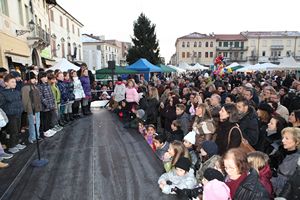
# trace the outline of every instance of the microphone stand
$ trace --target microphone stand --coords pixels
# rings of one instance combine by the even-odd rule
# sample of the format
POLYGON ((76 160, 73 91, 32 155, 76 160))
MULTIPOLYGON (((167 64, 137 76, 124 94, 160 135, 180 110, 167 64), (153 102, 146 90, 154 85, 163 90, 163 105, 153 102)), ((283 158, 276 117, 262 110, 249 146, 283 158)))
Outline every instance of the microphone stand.
MULTIPOLYGON (((38 159, 33 160, 31 164, 32 167, 42 167, 48 164, 49 161, 46 159, 42 159, 40 155, 40 150, 39 146, 38 133, 36 122, 36 115, 34 101, 32 85, 31 81, 30 84, 30 93, 29 91, 30 103, 32 108, 32 112, 33 116, 34 126, 36 141, 37 151, 38 155, 38 159)), ((29 71, 29 81, 31 80, 30 73, 29 71)))

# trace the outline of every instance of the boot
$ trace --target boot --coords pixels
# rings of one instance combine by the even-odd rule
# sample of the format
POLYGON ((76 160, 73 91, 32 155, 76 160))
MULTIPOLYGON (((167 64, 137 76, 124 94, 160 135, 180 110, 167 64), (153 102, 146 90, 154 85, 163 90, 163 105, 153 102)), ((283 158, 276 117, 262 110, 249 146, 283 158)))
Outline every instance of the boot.
POLYGON ((69 123, 70 122, 69 115, 68 114, 64 114, 64 118, 65 122, 69 123))
POLYGON ((68 115, 70 121, 74 121, 73 115, 74 114, 70 113, 68 115))
POLYGON ((81 109, 83 115, 86 115, 86 111, 85 107, 87 106, 82 106, 81 109))
POLYGON ((1 162, 0 163, 0 169, 3 169, 9 167, 9 164, 1 162))

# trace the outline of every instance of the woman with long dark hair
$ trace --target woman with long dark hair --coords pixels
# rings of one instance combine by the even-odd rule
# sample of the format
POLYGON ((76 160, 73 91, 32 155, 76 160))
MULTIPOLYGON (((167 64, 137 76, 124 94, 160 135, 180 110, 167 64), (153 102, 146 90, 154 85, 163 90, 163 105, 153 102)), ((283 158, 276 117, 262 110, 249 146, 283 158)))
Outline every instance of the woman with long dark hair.
POLYGON ((223 155, 227 150, 232 148, 239 147, 241 142, 241 134, 237 124, 239 118, 238 117, 238 111, 235 105, 233 104, 224 104, 219 113, 220 115, 220 122, 218 127, 216 131, 217 136, 216 137, 216 141, 215 141, 218 146, 220 156, 221 155, 223 155))

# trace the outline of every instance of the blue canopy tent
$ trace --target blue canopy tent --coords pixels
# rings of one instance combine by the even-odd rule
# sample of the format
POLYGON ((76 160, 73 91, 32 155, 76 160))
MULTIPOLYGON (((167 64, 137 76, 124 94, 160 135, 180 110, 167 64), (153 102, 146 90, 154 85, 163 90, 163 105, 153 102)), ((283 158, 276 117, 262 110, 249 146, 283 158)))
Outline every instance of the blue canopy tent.
POLYGON ((147 59, 143 58, 139 59, 139 60, 132 64, 125 68, 129 70, 134 70, 140 72, 140 73, 145 75, 145 79, 148 80, 149 80, 149 73, 152 72, 162 72, 162 69, 159 67, 150 63, 147 59))

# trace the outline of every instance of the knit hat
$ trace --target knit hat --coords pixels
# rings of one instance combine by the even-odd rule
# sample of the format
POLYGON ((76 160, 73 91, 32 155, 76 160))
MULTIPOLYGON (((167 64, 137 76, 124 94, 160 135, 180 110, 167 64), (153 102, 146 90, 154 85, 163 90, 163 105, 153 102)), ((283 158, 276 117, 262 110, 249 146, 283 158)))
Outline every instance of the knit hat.
POLYGON ((196 139, 195 140, 196 132, 194 131, 192 131, 188 133, 184 138, 184 140, 188 141, 189 142, 194 145, 195 145, 196 139))
POLYGON ((224 177, 223 174, 219 171, 213 168, 207 168, 204 172, 203 176, 206 180, 210 181, 216 179, 220 181, 224 181, 224 177))
POLYGON ((218 147, 215 142, 207 140, 202 143, 202 148, 208 155, 210 157, 217 154, 218 152, 218 147))
POLYGON ((228 187, 225 183, 217 180, 211 180, 213 181, 209 181, 204 187, 203 196, 203 200, 226 200, 231 199, 230 193, 230 189, 228 187))
POLYGON ((274 110, 269 104, 265 102, 261 102, 258 107, 259 110, 262 110, 268 112, 270 114, 271 114, 275 111, 274 110))
POLYGON ((191 162, 188 158, 184 157, 180 157, 177 162, 176 161, 175 167, 178 168, 182 169, 186 171, 189 171, 191 164, 191 162))
POLYGON ((16 78, 19 77, 21 77, 20 73, 16 71, 12 71, 11 74, 13 76, 16 78))
POLYGON ((36 79, 36 77, 35 73, 31 72, 28 72, 26 75, 26 79, 27 81, 31 79, 36 79))
POLYGON ((137 118, 142 119, 144 117, 145 113, 146 112, 142 109, 138 109, 140 110, 137 110, 136 115, 137 118))

